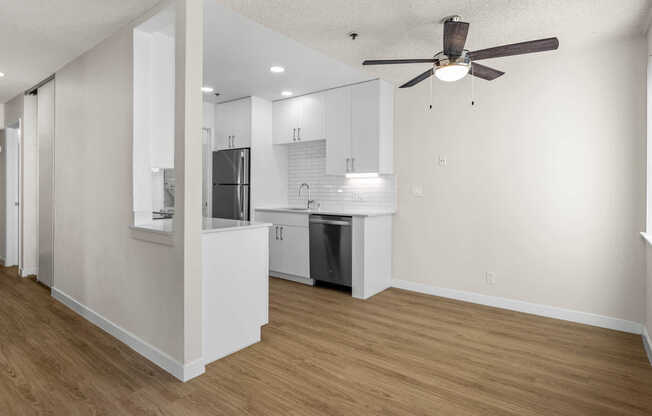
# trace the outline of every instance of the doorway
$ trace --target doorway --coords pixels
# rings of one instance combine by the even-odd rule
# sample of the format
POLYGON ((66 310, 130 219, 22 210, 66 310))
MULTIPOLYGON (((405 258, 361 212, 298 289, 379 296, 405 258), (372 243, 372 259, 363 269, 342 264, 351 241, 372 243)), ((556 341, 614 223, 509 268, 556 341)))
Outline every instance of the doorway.
POLYGON ((21 253, 20 234, 21 229, 20 224, 21 220, 20 215, 21 185, 20 175, 21 169, 21 158, 20 156, 22 120, 19 120, 7 127, 5 137, 5 165, 6 169, 5 182, 5 222, 5 267, 20 266, 21 253))

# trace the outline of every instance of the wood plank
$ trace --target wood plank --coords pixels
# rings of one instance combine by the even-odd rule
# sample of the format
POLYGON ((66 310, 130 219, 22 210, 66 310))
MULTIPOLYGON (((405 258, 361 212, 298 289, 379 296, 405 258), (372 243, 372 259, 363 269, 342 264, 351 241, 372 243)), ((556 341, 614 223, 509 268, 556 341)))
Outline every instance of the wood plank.
POLYGON ((48 290, 31 279, 18 278, 15 270, 0 268, 0 408, 3 415, 59 414, 72 415, 104 414, 109 415, 425 415, 652 415, 652 373, 639 336, 394 289, 390 289, 366 301, 351 298, 349 294, 325 288, 307 286, 278 279, 270 279, 270 323, 263 330, 263 342, 208 365, 205 375, 184 384, 51 298, 48 290))

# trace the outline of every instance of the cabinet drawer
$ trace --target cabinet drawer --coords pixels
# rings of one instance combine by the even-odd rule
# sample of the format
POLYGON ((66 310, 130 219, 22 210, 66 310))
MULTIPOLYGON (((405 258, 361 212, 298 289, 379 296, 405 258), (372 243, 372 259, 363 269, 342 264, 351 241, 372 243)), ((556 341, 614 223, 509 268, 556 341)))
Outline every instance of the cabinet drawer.
POLYGON ((308 228, 309 215, 305 213, 291 213, 279 212, 263 211, 257 210, 255 218, 256 222, 263 222, 282 225, 302 227, 308 228))

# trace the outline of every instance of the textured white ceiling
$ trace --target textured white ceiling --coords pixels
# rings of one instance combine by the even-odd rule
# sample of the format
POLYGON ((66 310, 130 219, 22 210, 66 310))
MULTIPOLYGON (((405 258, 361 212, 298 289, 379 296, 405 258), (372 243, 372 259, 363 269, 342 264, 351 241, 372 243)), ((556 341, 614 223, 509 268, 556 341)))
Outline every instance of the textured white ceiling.
MULTIPOLYGON (((568 51, 619 38, 642 36, 650 7, 649 0, 329 0, 325 1, 305 0, 212 0, 220 3, 270 28, 346 63, 359 67, 361 61, 368 58, 420 58, 429 57, 442 48, 442 26, 439 22, 445 15, 458 14, 471 24, 467 45, 470 50, 554 36, 560 39, 560 47, 568 51), (351 31, 357 31, 361 36, 353 43, 346 35, 351 31)), ((396 83, 405 81, 418 73, 423 66, 397 65, 390 67, 367 67, 368 72, 396 83)), ((604 51, 612 56, 613 52, 604 51)))
POLYGON ((51 74, 114 32, 120 27, 137 17, 156 4, 159 0, 0 0, 0 71, 7 75, 0 79, 0 104, 7 101, 51 74))

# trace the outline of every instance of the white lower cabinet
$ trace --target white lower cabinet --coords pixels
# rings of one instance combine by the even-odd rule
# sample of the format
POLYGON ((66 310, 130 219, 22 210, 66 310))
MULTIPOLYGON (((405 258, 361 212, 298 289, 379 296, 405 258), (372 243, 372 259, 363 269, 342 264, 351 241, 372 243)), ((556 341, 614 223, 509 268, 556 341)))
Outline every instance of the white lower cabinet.
POLYGON ((308 228, 279 224, 275 224, 270 233, 270 270, 289 275, 307 278, 310 278, 309 257, 309 232, 308 228))
POLYGON ((274 272, 291 277, 297 277, 305 279, 310 279, 309 254, 309 239, 308 216, 303 214, 264 212, 256 211, 256 221, 272 223, 273 225, 270 230, 269 246, 270 257, 269 262, 270 272, 274 272))

